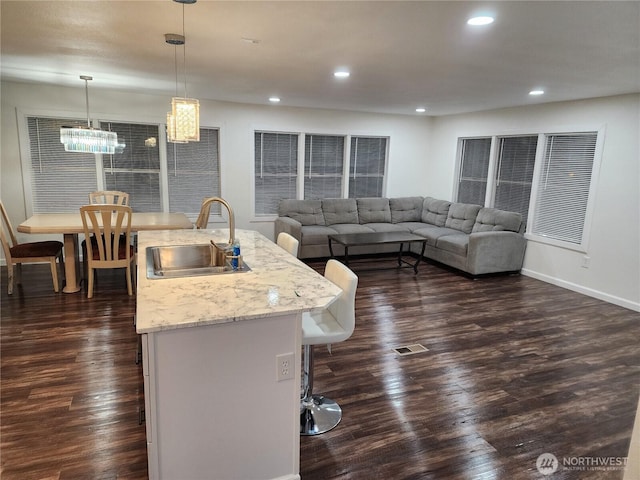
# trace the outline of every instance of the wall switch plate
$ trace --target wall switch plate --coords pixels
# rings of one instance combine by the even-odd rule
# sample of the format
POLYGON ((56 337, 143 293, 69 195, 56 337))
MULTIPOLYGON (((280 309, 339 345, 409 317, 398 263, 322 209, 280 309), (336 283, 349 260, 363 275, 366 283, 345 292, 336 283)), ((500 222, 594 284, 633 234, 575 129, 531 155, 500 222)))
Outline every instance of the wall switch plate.
POLYGON ((276 363, 277 373, 276 377, 278 382, 291 379, 294 379, 295 365, 295 357, 294 353, 288 353, 284 354, 276 355, 276 363))
POLYGON ((582 258, 582 265, 581 263, 582 268, 589 268, 590 264, 590 257, 586 255, 585 254, 582 258))

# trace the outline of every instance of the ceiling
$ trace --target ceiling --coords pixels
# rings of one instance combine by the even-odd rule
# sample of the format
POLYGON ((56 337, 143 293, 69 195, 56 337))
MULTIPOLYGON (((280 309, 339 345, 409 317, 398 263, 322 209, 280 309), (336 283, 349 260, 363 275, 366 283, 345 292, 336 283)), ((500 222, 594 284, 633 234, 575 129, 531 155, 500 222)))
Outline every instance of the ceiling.
POLYGON ((187 6, 168 0, 144 1, 1 1, 1 80, 84 87, 79 75, 93 75, 92 90, 105 88, 173 96, 176 90, 176 56, 179 73, 179 95, 184 95, 184 58, 187 66, 187 94, 196 98, 267 105, 269 96, 281 97, 279 105, 416 115, 415 107, 426 107, 426 115, 443 115, 514 106, 640 92, 640 2, 511 1, 507 2, 423 1, 224 1, 202 0, 187 6), (471 28, 465 20, 478 13, 489 13, 496 18, 492 25, 471 28), (165 44, 164 33, 183 33, 183 8, 186 49, 165 44), (332 72, 339 67, 348 68, 352 75, 346 79, 335 79, 332 72), (539 88, 546 92, 540 97, 529 96, 528 91, 539 88))

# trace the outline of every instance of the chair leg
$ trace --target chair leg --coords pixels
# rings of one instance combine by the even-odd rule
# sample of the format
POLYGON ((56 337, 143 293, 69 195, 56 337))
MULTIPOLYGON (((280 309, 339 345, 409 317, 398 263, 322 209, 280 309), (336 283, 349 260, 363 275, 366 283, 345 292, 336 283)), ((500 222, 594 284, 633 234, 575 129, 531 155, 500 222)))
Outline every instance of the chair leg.
POLYGON ((14 266, 11 262, 7 262, 8 278, 8 295, 12 295, 13 291, 14 283, 14 266))
POLYGON ((52 276, 54 290, 56 293, 59 292, 59 286, 57 270, 57 260, 56 262, 57 257, 53 257, 50 261, 51 272, 52 276))
POLYGON ((327 432, 337 426, 342 417, 342 412, 340 407, 336 402, 321 395, 313 395, 313 345, 304 345, 304 352, 303 373, 304 379, 303 392, 303 396, 300 407, 300 435, 316 435, 327 432))
POLYGON ((131 264, 128 264, 126 268, 126 275, 128 295, 131 296, 133 295, 132 286, 132 277, 131 272, 132 274, 131 264))
POLYGON ((89 266, 88 265, 87 276, 88 293, 87 298, 90 298, 89 299, 93 297, 94 279, 94 269, 89 266))

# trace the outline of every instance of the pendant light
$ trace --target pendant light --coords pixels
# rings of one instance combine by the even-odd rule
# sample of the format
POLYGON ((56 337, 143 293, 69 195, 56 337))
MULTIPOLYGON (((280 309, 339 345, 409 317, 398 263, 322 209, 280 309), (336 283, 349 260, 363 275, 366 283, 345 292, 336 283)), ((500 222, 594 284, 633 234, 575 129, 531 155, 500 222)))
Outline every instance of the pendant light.
POLYGON ((173 0, 183 4, 183 16, 182 20, 183 24, 183 34, 165 34, 165 39, 166 43, 176 46, 176 50, 174 50, 176 74, 176 96, 173 97, 171 103, 171 110, 167 115, 167 141, 174 143, 184 143, 200 140, 199 115, 199 100, 192 98, 188 98, 187 91, 186 46, 184 31, 184 3, 195 3, 195 0, 173 0), (183 45, 184 85, 184 97, 178 97, 177 45, 183 45))
POLYGON ((118 145, 117 133, 98 129, 91 127, 89 111, 88 81, 94 79, 90 76, 82 75, 79 78, 85 81, 86 104, 87 116, 87 126, 69 127, 64 126, 60 128, 60 140, 64 145, 65 151, 69 152, 92 153, 111 154, 116 153, 116 149, 118 145))

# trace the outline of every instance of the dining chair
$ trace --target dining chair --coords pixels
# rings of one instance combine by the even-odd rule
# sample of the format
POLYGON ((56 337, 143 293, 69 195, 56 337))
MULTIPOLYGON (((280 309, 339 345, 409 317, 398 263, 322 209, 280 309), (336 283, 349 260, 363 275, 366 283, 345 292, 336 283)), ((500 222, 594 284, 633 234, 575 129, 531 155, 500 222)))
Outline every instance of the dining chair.
POLYGON ((131 244, 131 218, 132 212, 130 206, 120 205, 96 204, 79 207, 85 236, 87 254, 85 258, 88 284, 88 298, 93 298, 94 280, 94 270, 101 269, 126 268, 127 287, 129 296, 133 295, 132 278, 134 271, 132 265, 135 260, 135 253, 134 248, 131 244))
POLYGON ((59 241, 45 241, 22 243, 18 243, 16 236, 3 203, 0 200, 0 208, 2 220, 2 225, 0 229, 0 237, 7 267, 8 273, 8 294, 12 296, 14 284, 14 265, 16 266, 15 283, 21 284, 22 263, 40 263, 47 262, 50 264, 54 290, 55 292, 59 292, 59 286, 56 260, 58 260, 64 273, 63 250, 63 243, 59 241))
POLYGON ((129 194, 125 192, 119 191, 96 191, 89 193, 89 204, 106 204, 125 205, 129 205, 129 194))
POLYGON ((299 242, 296 238, 289 234, 285 232, 280 232, 277 237, 276 244, 288 252, 295 257, 298 257, 299 242))
POLYGON ((333 400, 313 393, 314 346, 324 344, 328 345, 344 341, 353 334, 355 327, 355 298, 358 281, 358 277, 345 265, 334 259, 329 259, 326 264, 324 276, 343 290, 340 296, 326 309, 316 313, 304 312, 302 316, 302 343, 304 347, 303 374, 303 394, 300 407, 300 435, 316 435, 329 431, 341 421, 342 411, 339 405, 333 400))

